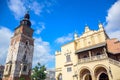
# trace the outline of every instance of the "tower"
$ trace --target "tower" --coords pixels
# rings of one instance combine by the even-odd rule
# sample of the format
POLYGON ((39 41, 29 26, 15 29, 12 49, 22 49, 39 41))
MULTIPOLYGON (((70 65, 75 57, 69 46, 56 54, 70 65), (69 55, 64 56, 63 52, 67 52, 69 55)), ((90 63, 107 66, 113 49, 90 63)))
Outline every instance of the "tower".
POLYGON ((21 22, 20 20, 20 25, 16 28, 15 29, 14 35, 11 39, 10 45, 9 48, 7 57, 4 71, 3 80, 20 80, 21 78, 25 80, 30 80, 31 70, 32 66, 32 62, 34 47, 34 39, 32 38, 34 30, 31 27, 30 17, 29 13, 26 13, 23 20, 21 22))

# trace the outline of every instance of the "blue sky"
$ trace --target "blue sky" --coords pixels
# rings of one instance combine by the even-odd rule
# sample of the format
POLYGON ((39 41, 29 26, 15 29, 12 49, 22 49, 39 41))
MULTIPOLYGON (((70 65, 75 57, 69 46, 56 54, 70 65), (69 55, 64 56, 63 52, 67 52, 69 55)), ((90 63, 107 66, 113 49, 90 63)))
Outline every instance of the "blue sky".
POLYGON ((36 31, 34 32, 35 44, 35 48, 33 62, 33 66, 38 62, 45 65, 49 68, 54 68, 55 66, 55 51, 60 49, 60 46, 68 42, 73 40, 73 36, 74 32, 76 32, 80 35, 84 32, 84 28, 86 24, 87 25, 92 29, 94 30, 98 29, 98 24, 99 22, 103 23, 105 29, 109 36, 112 38, 114 37, 120 39, 120 13, 119 6, 120 8, 120 0, 63 0, 14 0, 0 0, 1 5, 0 6, 0 11, 1 9, 0 16, 0 64, 5 64, 6 57, 9 45, 10 39, 13 35, 14 30, 19 24, 20 20, 22 20, 25 13, 29 9, 31 18, 30 19, 32 23, 32 28, 36 31))

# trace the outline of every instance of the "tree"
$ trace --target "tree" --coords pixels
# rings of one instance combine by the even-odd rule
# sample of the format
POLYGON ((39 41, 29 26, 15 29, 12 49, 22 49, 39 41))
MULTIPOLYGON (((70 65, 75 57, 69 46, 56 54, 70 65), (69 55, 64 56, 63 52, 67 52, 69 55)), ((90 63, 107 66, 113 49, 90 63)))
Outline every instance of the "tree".
POLYGON ((19 80, 25 80, 25 79, 21 77, 19 80))
POLYGON ((31 75, 32 79, 33 80, 45 80, 46 78, 46 72, 45 74, 46 69, 44 65, 42 65, 39 63, 38 62, 37 66, 34 67, 32 73, 32 77, 31 75))

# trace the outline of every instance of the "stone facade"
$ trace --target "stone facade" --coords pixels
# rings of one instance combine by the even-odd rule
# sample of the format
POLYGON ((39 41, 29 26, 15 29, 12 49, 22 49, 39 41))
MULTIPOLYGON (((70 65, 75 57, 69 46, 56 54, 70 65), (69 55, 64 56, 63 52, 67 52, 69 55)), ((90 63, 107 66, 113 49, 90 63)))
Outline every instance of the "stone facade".
POLYGON ((79 37, 75 32, 74 37, 74 41, 70 42, 69 43, 64 45, 61 47, 61 51, 56 51, 55 62, 56 60, 56 66, 55 64, 56 70, 56 76, 55 74, 56 80, 120 80, 120 76, 118 75, 120 71, 120 41, 119 41, 116 39, 110 39, 107 35, 102 25, 103 24, 99 24, 99 29, 95 31, 91 30, 90 30, 88 26, 85 27, 85 32, 79 37))
POLYGON ((19 26, 15 29, 14 35, 11 39, 11 42, 9 48, 7 57, 5 66, 3 80, 19 80, 20 78, 24 78, 24 80, 28 80, 32 79, 30 78, 32 66, 33 51, 34 49, 34 39, 32 37, 33 33, 33 29, 31 28, 31 24, 29 20, 29 17, 30 19, 28 12, 26 15, 25 13, 24 19, 21 21, 19 26))
POLYGON ((4 66, 2 65, 0 65, 0 80, 2 80, 4 70, 4 66))

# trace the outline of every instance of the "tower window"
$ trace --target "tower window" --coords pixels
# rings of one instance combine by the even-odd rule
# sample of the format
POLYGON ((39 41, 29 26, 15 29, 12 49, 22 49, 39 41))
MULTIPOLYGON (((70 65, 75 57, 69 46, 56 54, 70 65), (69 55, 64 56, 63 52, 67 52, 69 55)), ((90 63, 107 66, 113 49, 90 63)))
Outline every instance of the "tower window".
POLYGON ((27 66, 25 64, 23 67, 23 71, 26 72, 27 70, 27 66))
POLYGON ((25 45, 29 45, 29 41, 27 40, 25 44, 25 45))
POLYGON ((22 61, 25 62, 26 60, 26 55, 24 55, 22 61))
POLYGON ((70 62, 71 60, 70 55, 67 55, 66 58, 66 62, 70 62))

